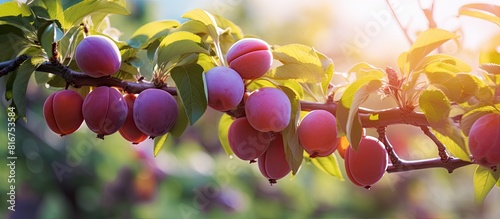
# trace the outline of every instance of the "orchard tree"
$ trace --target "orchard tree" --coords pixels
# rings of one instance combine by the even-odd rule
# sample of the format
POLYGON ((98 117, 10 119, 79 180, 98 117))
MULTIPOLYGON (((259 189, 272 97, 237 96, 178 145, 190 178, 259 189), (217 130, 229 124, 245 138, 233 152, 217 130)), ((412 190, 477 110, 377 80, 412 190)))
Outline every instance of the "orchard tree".
MULTIPOLYGON (((64 9, 59 0, 36 0, 26 3, 7 2, 0 5, 0 75, 5 81, 5 98, 10 104, 8 111, 16 115, 16 119, 26 120, 26 90, 31 77, 38 85, 61 89, 48 97, 43 108, 44 117, 48 127, 55 133, 63 137, 77 131, 83 123, 101 139, 118 131, 127 140, 135 144, 154 137, 154 154, 157 155, 168 137, 180 138, 187 126, 196 123, 204 114, 208 107, 223 113, 218 126, 219 139, 226 153, 257 166, 262 174, 272 185, 285 176, 298 174, 302 163, 309 162, 329 175, 343 179, 335 150, 344 159, 347 176, 353 184, 367 188, 374 187, 384 174, 432 168, 444 168, 450 173, 458 168, 470 165, 478 165, 473 177, 476 200, 481 201, 495 185, 500 186, 498 166, 500 162, 500 98, 498 90, 500 82, 500 68, 497 56, 482 57, 478 69, 472 69, 469 64, 454 56, 437 52, 443 43, 461 38, 457 33, 438 28, 432 20, 432 10, 428 10, 429 28, 419 33, 409 50, 400 52, 396 68, 374 66, 364 62, 355 65, 347 72, 335 72, 334 61, 322 53, 321 49, 299 44, 270 45, 262 39, 248 36, 234 23, 218 15, 199 9, 186 12, 183 16, 187 21, 163 20, 150 22, 137 29, 130 38, 122 41, 106 34, 111 27, 107 18, 109 14, 129 15, 124 1, 89 0, 80 2, 64 9), (395 152, 387 136, 386 127, 401 124, 418 127, 436 144, 436 158, 419 160, 402 160, 395 152), (398 107, 378 110, 363 107, 364 102, 371 96, 391 99, 398 107), (139 68, 148 61, 155 67, 151 78, 144 77, 139 68), (334 74, 345 79, 346 83, 337 83, 331 80, 334 74), (378 136, 367 136, 366 129, 375 129, 378 136)), ((471 4, 460 7, 459 15, 476 17, 500 25, 500 6, 483 4, 471 4)))

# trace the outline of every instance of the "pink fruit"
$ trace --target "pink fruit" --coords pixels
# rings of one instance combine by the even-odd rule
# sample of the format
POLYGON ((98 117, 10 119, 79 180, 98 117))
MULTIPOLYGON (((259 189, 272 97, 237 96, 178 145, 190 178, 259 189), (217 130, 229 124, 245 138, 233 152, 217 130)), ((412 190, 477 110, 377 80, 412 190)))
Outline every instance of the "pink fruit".
POLYGON ((262 132, 258 131, 253 128, 245 117, 242 117, 235 120, 230 126, 228 134, 229 144, 232 150, 237 157, 243 160, 251 161, 258 158, 264 154, 273 138, 272 134, 267 132, 262 132))
POLYGON ((143 132, 153 138, 157 136, 160 136, 165 134, 171 130, 175 124, 178 114, 177 102, 171 94, 163 90, 157 89, 146 89, 139 94, 135 102, 133 110, 133 116, 136 126, 143 132))
POLYGON ((334 152, 338 145, 337 131, 336 126, 336 118, 330 112, 323 110, 313 110, 308 113, 301 121, 298 127, 297 131, 300 143, 309 155, 313 158, 317 156, 322 157, 328 156, 334 152))
POLYGON ((245 112, 248 120, 255 129, 262 132, 279 132, 286 128, 289 123, 291 114, 291 104, 286 94, 282 91, 276 88, 262 88, 251 93, 245 104, 245 112))
POLYGON ((474 159, 474 162, 478 164, 488 168, 493 166, 500 165, 500 114, 495 113, 491 113, 483 116, 476 120, 472 126, 469 133, 469 148, 474 159))
POLYGON ((75 52, 75 58, 78 66, 82 72, 92 77, 99 77, 111 75, 118 71, 120 67, 121 63, 121 57, 120 52, 118 48, 114 42, 108 38, 104 36, 96 35, 92 35, 84 38, 78 45, 75 52))
POLYGON ((376 138, 370 136, 366 136, 362 138, 357 150, 354 150, 351 145, 347 148, 344 160, 347 174, 349 178, 354 184, 368 188, 380 180, 384 174, 388 166, 388 157, 384 145, 376 138))
POLYGON ((283 139, 281 133, 276 133, 275 139, 270 144, 266 152, 262 156, 258 158, 258 163, 259 169, 261 173, 264 177, 268 178, 271 185, 277 182, 275 181, 286 176, 291 170, 286 159, 284 148, 283 139))
POLYGON ((264 41, 259 39, 253 38, 246 38, 238 41, 230 47, 227 53, 227 60, 229 67, 233 69, 239 73, 243 79, 255 79, 260 77, 264 75, 270 68, 272 64, 272 54, 269 45, 264 41))
POLYGON ((119 130, 119 132, 122 136, 122 137, 131 142, 134 144, 137 144, 147 139, 148 135, 139 130, 135 124, 133 117, 133 108, 136 98, 137 97, 133 94, 127 94, 123 96, 126 103, 127 103, 128 111, 127 117, 124 123, 119 130))
POLYGON ((113 88, 105 86, 101 86, 93 89, 86 97, 82 107, 83 117, 89 129, 98 134, 97 137, 102 139, 106 135, 112 134, 119 130, 119 129, 125 121, 127 116, 128 110, 127 105, 120 92, 113 88))
POLYGON ((83 122, 82 108, 83 102, 83 98, 76 92, 72 90, 62 90, 53 93, 47 98, 44 104, 43 109, 43 114, 46 122, 50 129, 54 132, 62 136, 73 133, 80 127, 83 122))
POLYGON ((208 105, 214 109, 220 111, 227 111, 236 107, 241 101, 243 97, 245 90, 243 80, 237 72, 230 68, 220 66, 222 67, 215 67, 206 72, 206 81, 208 100, 208 105))

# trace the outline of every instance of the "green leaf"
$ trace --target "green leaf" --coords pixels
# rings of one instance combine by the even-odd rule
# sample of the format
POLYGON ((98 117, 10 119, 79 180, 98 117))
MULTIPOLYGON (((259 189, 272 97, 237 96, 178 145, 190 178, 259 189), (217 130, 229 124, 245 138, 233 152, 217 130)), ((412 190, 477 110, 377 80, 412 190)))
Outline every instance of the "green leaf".
POLYGON ((178 115, 176 121, 176 122, 170 132, 174 137, 180 137, 186 129, 188 125, 189 121, 189 120, 187 116, 186 110, 182 102, 177 104, 178 108, 178 115))
POLYGON ((325 75, 323 69, 319 66, 313 64, 307 63, 300 64, 294 63, 286 64, 273 69, 264 76, 269 77, 278 80, 282 80, 291 79, 296 80, 301 83, 317 83, 321 82, 325 79, 325 75))
MULTIPOLYGON (((8 34, 4 34, 0 35, 0 46, 1 50, 0 55, 0 60, 9 60, 14 58, 20 55, 20 53, 28 48, 31 44, 26 38, 22 38, 19 36, 13 33, 6 33, 8 34)), ((1 25, 4 26, 6 25, 1 25)))
POLYGON ((61 59, 62 60, 66 60, 72 58, 78 44, 76 43, 82 40, 83 38, 83 34, 81 34, 80 28, 81 27, 77 26, 69 29, 58 42, 58 49, 61 59))
POLYGON ((207 30, 207 31, 214 41, 214 43, 218 44, 219 38, 219 33, 223 30, 219 30, 216 19, 213 15, 206 11, 201 9, 195 9, 184 14, 182 17, 185 18, 198 21, 202 23, 206 26, 207 30))
POLYGON ((289 44, 291 45, 286 45, 273 50, 273 57, 278 60, 284 64, 311 64, 322 68, 322 64, 316 52, 313 48, 300 44, 289 44))
POLYGON ((189 32, 182 31, 180 32, 175 32, 165 37, 161 42, 157 50, 157 55, 156 53, 157 60, 157 64, 166 63, 170 61, 179 61, 173 58, 179 58, 180 56, 192 53, 201 53, 208 54, 207 50, 201 46, 202 41, 199 36, 189 32))
POLYGON ((355 73, 356 77, 354 78, 360 78, 371 75, 371 76, 375 76, 378 78, 383 78, 386 74, 384 70, 376 67, 364 62, 360 62, 352 67, 351 68, 348 72, 349 73, 355 73))
POLYGON ((79 25, 85 17, 95 14, 99 13, 110 14, 114 14, 129 15, 130 13, 125 5, 125 1, 123 0, 107 1, 109 0, 85 0, 87 1, 82 1, 64 10, 64 16, 65 20, 61 22, 64 29, 68 29, 76 25, 79 25))
POLYGON ((292 109, 291 112, 290 122, 288 126, 282 131, 282 135, 285 149, 285 155, 289 166, 290 166, 293 176, 297 174, 303 160, 303 147, 300 145, 297 132, 297 126, 299 121, 300 115, 300 101, 297 96, 295 92, 287 87, 280 87, 290 100, 292 109))
POLYGON ((31 9, 25 4, 20 4, 16 2, 13 1, 0 4, 0 25, 5 25, 5 24, 14 26, 22 30, 27 34, 31 33, 35 33, 35 29, 33 25, 35 18, 32 13, 31 9))
POLYGON ((335 67, 333 62, 330 58, 323 54, 316 51, 316 52, 318 55, 323 64, 324 71, 325 77, 321 83, 322 89, 326 97, 329 86, 334 74, 334 71, 335 67), (326 65, 326 69, 325 67, 326 65))
POLYGON ((459 9, 459 15, 464 15, 479 18, 488 21, 492 22, 500 26, 500 6, 491 4, 483 4, 479 3, 477 4, 467 4, 463 6, 459 9))
POLYGON ((59 41, 63 36, 63 31, 59 28, 55 22, 53 22, 47 26, 44 30, 42 34, 40 40, 39 38, 42 47, 45 51, 47 53, 48 57, 52 57, 52 44, 55 42, 59 41))
POLYGON ((31 76, 35 71, 38 66, 46 60, 44 58, 36 57, 32 57, 23 63, 14 73, 16 76, 13 85, 13 100, 17 108, 20 118, 24 118, 26 115, 26 92, 29 80, 31 76))
POLYGON ((200 65, 196 64, 189 64, 187 65, 174 67, 171 71, 171 75, 177 86, 177 88, 184 106, 191 125, 193 125, 204 113, 207 107, 207 98, 205 88, 203 69, 200 65))
POLYGON ((304 156, 305 158, 310 160, 310 162, 320 170, 330 175, 338 178, 342 181, 344 181, 344 178, 340 170, 339 164, 337 159, 335 155, 333 154, 326 157, 317 157, 312 159, 307 157, 310 156, 306 153, 307 156, 304 156))
POLYGON ((167 35, 171 28, 179 27, 180 23, 175 20, 163 20, 161 21, 156 21, 148 23, 140 27, 134 32, 128 41, 129 45, 134 48, 141 48, 143 49, 148 47, 150 43, 157 39, 163 35, 167 35))
POLYGON ((479 119, 481 117, 487 114, 492 113, 498 113, 498 109, 492 106, 484 106, 472 110, 465 113, 462 117, 460 125, 462 131, 465 136, 468 136, 471 128, 475 121, 479 119))
POLYGON ((158 136, 154 138, 154 156, 156 157, 159 153, 160 151, 166 143, 167 140, 170 134, 171 133, 167 133, 161 136, 158 136))
POLYGON ((484 199, 495 185, 499 179, 500 177, 500 171, 492 171, 491 169, 483 167, 479 165, 475 171, 473 179, 474 193, 475 201, 478 203, 482 203, 484 199))
POLYGON ((443 92, 450 100, 458 103, 462 103, 468 100, 477 93, 479 88, 474 79, 472 75, 462 73, 456 74, 445 72, 433 72, 435 73, 426 72, 426 75, 431 85, 435 86, 443 92))
POLYGON ((469 155, 463 138, 458 128, 453 123, 449 117, 450 109, 450 102, 441 90, 426 90, 420 95, 419 104, 421 109, 432 128, 436 131, 435 135, 447 148, 452 154, 461 159, 466 161, 470 161, 469 155))
MULTIPOLYGON (((44 17, 47 19, 55 19, 61 21, 65 20, 64 19, 64 15, 62 5, 60 0, 38 0, 31 3, 30 2, 30 7, 36 12, 35 9, 37 7, 43 8, 47 14, 48 16, 44 17)), ((36 13, 37 17, 38 16, 41 16, 40 13, 36 13)))
POLYGON ((219 140, 224 150, 229 157, 232 157, 233 153, 233 152, 229 144, 228 135, 229 128, 233 121, 233 120, 230 115, 224 114, 223 114, 220 119, 218 127, 218 134, 219 140))
POLYGON ((398 64, 403 73, 407 74, 414 71, 419 64, 421 60, 431 52, 440 46, 448 40, 457 38, 457 35, 451 32, 441 29, 435 28, 431 28, 419 34, 417 38, 411 48, 407 53, 403 53, 398 60, 398 64))
POLYGON ((381 86, 379 75, 369 75, 357 79, 357 80, 347 87, 342 96, 336 112, 337 124, 340 129, 341 133, 347 135, 350 143, 352 144, 354 148, 358 148, 357 147, 361 138, 361 126, 358 115, 358 110, 359 106, 363 103, 370 93, 372 93, 381 86))

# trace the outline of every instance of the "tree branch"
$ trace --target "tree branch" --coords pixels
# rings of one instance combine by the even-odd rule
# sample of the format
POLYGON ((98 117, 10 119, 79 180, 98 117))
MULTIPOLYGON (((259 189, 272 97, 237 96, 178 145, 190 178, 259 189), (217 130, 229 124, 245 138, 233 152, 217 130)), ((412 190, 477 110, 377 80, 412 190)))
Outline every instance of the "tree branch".
MULTIPOLYGON (((405 124, 417 126, 430 126, 424 114, 419 112, 409 111, 403 110, 399 108, 394 108, 382 110, 375 110, 364 108, 360 108, 359 113, 361 123, 364 128, 374 128, 397 124, 405 124)), ((318 103, 306 101, 301 101, 301 109, 305 111, 309 111, 317 109, 321 109, 326 110, 335 115, 336 113, 337 103, 332 102, 322 103, 318 103)))
MULTIPOLYGON (((153 83, 140 81, 136 82, 125 81, 114 77, 107 77, 94 78, 80 72, 75 71, 67 67, 56 61, 57 62, 43 62, 37 69, 36 71, 50 73, 60 76, 65 80, 67 84, 75 87, 90 86, 107 86, 120 88, 129 93, 139 93, 145 89, 154 88, 161 89, 166 91, 173 95, 177 95, 177 91, 175 87, 168 87, 166 83, 158 87, 153 83)), ((15 59, 0 63, 1 70, 0 71, 0 77, 4 76, 13 71, 29 58, 23 55, 15 59)))
POLYGON ((410 171, 423 169, 436 168, 445 168, 450 174, 456 169, 472 164, 472 162, 464 161, 457 158, 451 158, 445 163, 441 161, 441 158, 433 158, 431 159, 427 159, 414 161, 410 161, 400 160, 399 164, 395 165, 389 165, 387 172, 390 173, 410 171))
POLYGON ((22 55, 14 59, 0 63, 0 77, 2 77, 13 71, 18 68, 21 64, 29 58, 29 57, 25 55, 22 55))

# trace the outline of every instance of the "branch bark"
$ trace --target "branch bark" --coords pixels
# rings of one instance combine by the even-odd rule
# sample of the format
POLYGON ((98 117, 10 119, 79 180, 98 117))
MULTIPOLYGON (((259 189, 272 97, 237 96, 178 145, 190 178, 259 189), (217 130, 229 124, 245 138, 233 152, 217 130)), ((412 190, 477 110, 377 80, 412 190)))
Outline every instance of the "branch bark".
POLYGON ((410 171, 425 169, 434 168, 442 168, 446 169, 450 174, 456 169, 472 164, 472 162, 464 161, 457 158, 451 158, 446 162, 442 162, 440 158, 433 158, 431 159, 426 159, 422 160, 410 161, 400 160, 399 164, 395 165, 389 165, 387 172, 390 173, 410 171))

